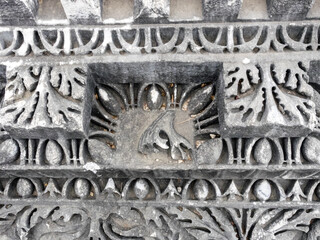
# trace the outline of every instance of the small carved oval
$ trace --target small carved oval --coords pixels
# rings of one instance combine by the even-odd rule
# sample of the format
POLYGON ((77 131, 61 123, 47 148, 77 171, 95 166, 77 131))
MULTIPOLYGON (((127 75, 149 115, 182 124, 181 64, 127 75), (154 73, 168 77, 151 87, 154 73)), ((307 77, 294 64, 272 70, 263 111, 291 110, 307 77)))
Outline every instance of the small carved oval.
POLYGON ((319 199, 320 199, 320 185, 319 183, 317 187, 316 187, 314 192, 319 199))
POLYGON ((88 149, 91 156, 94 162, 102 164, 107 164, 109 160, 113 150, 111 149, 109 145, 106 144, 106 142, 103 142, 96 139, 89 139, 88 142, 88 149))
POLYGON ((101 103, 108 113, 112 114, 113 115, 118 116, 121 111, 121 107, 118 101, 115 97, 113 93, 112 93, 108 90, 100 88, 99 88, 98 92, 98 96, 101 103))
POLYGON ((318 138, 314 137, 310 136, 312 137, 307 137, 304 141, 302 145, 302 152, 303 156, 307 161, 320 164, 320 157, 319 159, 320 153, 320 142, 318 138))
POLYGON ((150 190, 150 189, 149 185, 147 181, 143 179, 138 179, 140 180, 137 180, 134 186, 134 192, 137 198, 139 198, 141 200, 145 198, 148 194, 150 190))
POLYGON ((263 138, 258 141, 255 146, 254 149, 253 155, 255 160, 260 164, 266 165, 271 161, 272 157, 272 148, 270 143, 267 139, 263 138))
POLYGON ((87 198, 89 196, 90 192, 90 184, 88 180, 80 178, 81 179, 77 179, 74 184, 74 189, 76 196, 80 197, 81 198, 87 198))
POLYGON ((47 144, 45 152, 45 156, 47 161, 52 165, 59 165, 61 162, 63 158, 63 151, 61 147, 56 141, 52 140, 50 140, 47 144))
POLYGON ((200 179, 201 180, 196 180, 193 190, 194 190, 194 194, 196 198, 197 199, 201 201, 205 200, 208 197, 209 193, 209 187, 208 183, 204 180, 200 179))
POLYGON ((160 108, 162 104, 162 98, 161 93, 154 83, 148 91, 147 98, 147 103, 148 107, 152 110, 156 110, 160 108))
POLYGON ((198 90, 191 98, 188 105, 188 109, 191 115, 192 114, 197 114, 207 106, 211 100, 213 88, 213 86, 214 85, 210 84, 198 90))
POLYGON ((34 190, 34 186, 32 182, 28 179, 22 178, 20 178, 17 183, 16 188, 16 190, 19 196, 23 197, 21 198, 26 198, 31 196, 34 190))
POLYGON ((272 191, 270 183, 266 180, 260 180, 256 182, 254 186, 254 195, 261 201, 265 201, 269 200, 269 199, 271 195, 271 191, 272 191))
POLYGON ((20 152, 19 147, 16 141, 12 139, 8 139, 6 140, 0 144, 0 164, 10 163, 15 161, 18 157, 20 152))
POLYGON ((201 144, 196 153, 197 159, 198 164, 202 165, 207 164, 216 164, 221 157, 223 150, 223 142, 221 138, 214 138, 216 139, 211 139, 201 144))

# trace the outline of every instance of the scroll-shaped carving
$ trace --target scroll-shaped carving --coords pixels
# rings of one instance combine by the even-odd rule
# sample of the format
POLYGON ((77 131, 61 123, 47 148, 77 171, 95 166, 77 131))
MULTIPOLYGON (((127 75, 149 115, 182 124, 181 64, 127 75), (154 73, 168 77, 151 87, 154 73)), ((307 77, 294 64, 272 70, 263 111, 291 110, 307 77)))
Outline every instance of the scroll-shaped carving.
POLYGON ((298 62, 282 62, 273 64, 272 63, 230 65, 225 65, 224 81, 221 88, 222 91, 219 97, 223 98, 221 107, 222 119, 222 124, 221 131, 224 136, 243 137, 271 136, 275 137, 286 136, 305 136, 312 131, 317 123, 317 118, 315 110, 315 104, 312 100, 313 93, 313 89, 308 83, 308 63, 298 62))
POLYGON ((157 239, 161 240, 176 239, 204 240, 211 239, 231 240, 250 239, 258 240, 281 239, 299 239, 314 240, 319 237, 319 219, 320 215, 318 209, 241 209, 231 208, 171 206, 157 207, 150 206, 144 207, 116 206, 107 206, 93 208, 89 206, 73 207, 64 204, 51 206, 35 205, 10 205, 3 205, 0 210, 1 223, 0 234, 1 239, 54 239, 58 238, 75 239, 133 239, 137 238, 146 239, 157 239))
POLYGON ((42 27, 24 28, 14 28, 13 30, 6 28, 0 28, 0 56, 7 56, 11 54, 19 56, 62 55, 88 55, 92 54, 95 56, 101 55, 136 54, 151 54, 184 53, 189 50, 194 53, 200 53, 205 52, 217 54, 244 53, 258 53, 274 51, 279 52, 287 51, 292 52, 304 51, 317 52, 319 49, 319 24, 315 22, 298 22, 293 25, 289 23, 262 23, 258 24, 254 23, 231 25, 198 24, 188 25, 182 24, 178 26, 155 26, 151 27, 141 26, 132 26, 128 29, 121 27, 107 28, 109 27, 79 27, 75 28, 65 27, 54 28, 56 29, 42 27))
POLYGON ((2 127, 11 134, 20 138, 43 137, 44 131, 48 137, 55 138, 65 133, 69 137, 74 137, 85 136, 87 131, 89 120, 89 116, 85 113, 91 108, 88 99, 91 91, 87 79, 85 71, 81 66, 58 66, 50 67, 46 66, 40 67, 21 66, 13 69, 8 69, 7 74, 8 82, 6 87, 3 105, 0 111, 2 116, 1 121, 2 127))
POLYGON ((166 111, 157 118, 148 128, 143 134, 140 139, 139 143, 138 150, 143 153, 154 152, 158 152, 158 147, 165 150, 170 148, 170 154, 173 159, 189 159, 188 153, 192 148, 191 144, 182 136, 176 132, 174 127, 175 111, 166 111))

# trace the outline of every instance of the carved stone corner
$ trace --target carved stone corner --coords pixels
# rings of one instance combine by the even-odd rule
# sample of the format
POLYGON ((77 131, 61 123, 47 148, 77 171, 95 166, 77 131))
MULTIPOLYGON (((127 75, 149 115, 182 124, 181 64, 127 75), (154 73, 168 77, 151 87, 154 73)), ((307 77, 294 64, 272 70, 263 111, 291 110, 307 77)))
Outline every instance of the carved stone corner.
POLYGON ((7 66, 7 84, 5 89, 1 113, 1 126, 13 136, 20 138, 40 138, 44 135, 48 138, 52 138, 56 139, 64 136, 70 138, 85 137, 88 133, 88 127, 90 119, 89 115, 91 107, 92 89, 90 81, 87 78, 87 66, 67 66, 69 65, 39 66, 35 67, 28 65, 16 67, 7 66))

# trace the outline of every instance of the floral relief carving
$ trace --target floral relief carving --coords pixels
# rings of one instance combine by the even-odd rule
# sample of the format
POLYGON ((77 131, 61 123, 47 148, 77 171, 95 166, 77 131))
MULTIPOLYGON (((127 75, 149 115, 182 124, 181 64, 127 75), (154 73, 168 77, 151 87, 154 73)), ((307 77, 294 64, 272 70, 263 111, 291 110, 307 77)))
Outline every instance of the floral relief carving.
POLYGON ((243 134, 246 136, 273 136, 278 135, 280 130, 283 136, 292 136, 292 129, 295 129, 294 136, 306 135, 314 129, 317 123, 317 118, 315 108, 315 104, 312 100, 313 94, 313 88, 308 83, 309 78, 307 74, 308 64, 291 62, 284 62, 275 64, 265 63, 261 64, 237 65, 226 66, 225 72, 224 89, 220 96, 224 96, 225 109, 223 111, 224 117, 224 126, 222 129, 226 136, 235 136, 240 135, 240 130, 248 126, 251 130, 250 134, 243 134))
POLYGON ((59 66, 51 67, 47 66, 39 67, 22 66, 17 68, 8 69, 7 74, 8 81, 5 92, 1 113, 3 117, 1 121, 3 128, 14 135, 16 130, 23 136, 37 136, 37 130, 45 128, 52 129, 48 131, 48 136, 57 137, 55 130, 61 129, 64 125, 74 136, 85 136, 86 128, 87 127, 83 118, 84 108, 89 107, 87 100, 90 91, 90 87, 86 85, 86 73, 79 67, 59 66))
POLYGON ((56 237, 72 239, 113 239, 130 238, 159 239, 163 240, 176 239, 216 239, 235 240, 248 238, 248 237, 259 240, 284 238, 293 237, 310 240, 319 236, 319 212, 315 210, 308 211, 303 209, 290 210, 282 209, 245 209, 241 210, 230 208, 195 208, 173 207, 160 208, 154 207, 133 208, 127 207, 99 208, 100 214, 96 211, 89 213, 86 208, 74 207, 68 209, 64 206, 55 206, 48 208, 41 206, 26 206, 20 207, 5 205, 0 209, 1 222, 0 237, 12 240, 27 239, 43 239, 56 237), (98 213, 99 221, 93 216, 98 213))
POLYGON ((63 0, 59 1, 12 0, 0 2, 0 240, 217 240, 320 240, 320 137, 320 25, 315 0, 266 0, 252 4, 242 0, 215 0, 185 1, 154 0, 111 1, 97 0, 63 0))

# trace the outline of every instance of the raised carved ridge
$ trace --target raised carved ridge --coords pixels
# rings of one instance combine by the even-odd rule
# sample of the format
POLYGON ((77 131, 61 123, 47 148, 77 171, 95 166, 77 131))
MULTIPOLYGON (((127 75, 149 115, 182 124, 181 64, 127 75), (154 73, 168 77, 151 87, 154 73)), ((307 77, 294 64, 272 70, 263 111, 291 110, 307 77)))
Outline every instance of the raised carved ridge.
POLYGON ((319 51, 319 25, 318 21, 307 21, 302 23, 271 23, 261 22, 260 24, 252 23, 237 23, 236 25, 222 24, 189 24, 149 26, 139 25, 112 27, 104 27, 98 26, 93 28, 83 27, 67 27, 55 28, 49 27, 21 28, 17 27, 12 29, 4 28, 0 28, 0 56, 5 56, 13 54, 16 56, 30 56, 31 53, 36 56, 47 55, 55 55, 66 56, 74 54, 77 55, 88 55, 92 54, 94 56, 116 54, 147 54, 184 53, 190 51, 196 53, 262 53, 272 51, 280 52, 287 51, 319 51))

